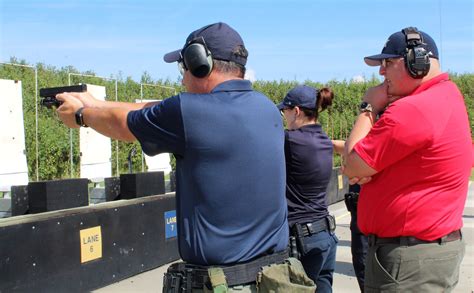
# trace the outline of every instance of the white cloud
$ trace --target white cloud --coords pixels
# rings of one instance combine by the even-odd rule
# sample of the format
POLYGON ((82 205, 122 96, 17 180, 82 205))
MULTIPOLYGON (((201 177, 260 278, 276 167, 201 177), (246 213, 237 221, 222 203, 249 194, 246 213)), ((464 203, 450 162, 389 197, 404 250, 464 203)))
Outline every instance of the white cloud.
POLYGON ((357 76, 353 76, 351 80, 352 82, 357 83, 362 83, 366 81, 364 76, 362 75, 355 75, 357 76))
POLYGON ((244 79, 248 80, 252 82, 256 81, 256 74, 255 70, 251 69, 252 68, 247 68, 246 71, 244 78, 244 79))

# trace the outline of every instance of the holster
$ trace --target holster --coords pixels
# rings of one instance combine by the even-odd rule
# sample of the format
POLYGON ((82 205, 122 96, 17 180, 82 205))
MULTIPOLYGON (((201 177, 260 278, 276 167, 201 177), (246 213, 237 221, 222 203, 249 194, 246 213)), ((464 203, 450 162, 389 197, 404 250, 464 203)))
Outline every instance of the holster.
POLYGON ((357 207, 359 195, 359 193, 351 192, 345 194, 344 199, 346 206, 347 210, 352 213, 358 212, 357 211, 357 207))
POLYGON ((326 215, 326 219, 327 223, 329 232, 334 233, 336 228, 336 221, 334 216, 332 215, 328 215, 327 217, 326 215))
POLYGON ((327 215, 325 218, 315 221, 316 222, 301 224, 297 223, 292 226, 290 233, 290 247, 293 254, 293 249, 296 250, 296 254, 295 258, 300 259, 300 257, 305 255, 308 251, 304 239, 305 238, 323 231, 327 231, 330 233, 334 233, 336 226, 335 218, 331 215, 327 215), (292 246, 292 241, 295 243, 292 246))
POLYGON ((192 292, 192 288, 198 289, 202 289, 202 285, 206 283, 207 279, 207 270, 200 267, 184 263, 177 263, 171 265, 168 269, 163 278, 163 293, 181 293, 192 292))

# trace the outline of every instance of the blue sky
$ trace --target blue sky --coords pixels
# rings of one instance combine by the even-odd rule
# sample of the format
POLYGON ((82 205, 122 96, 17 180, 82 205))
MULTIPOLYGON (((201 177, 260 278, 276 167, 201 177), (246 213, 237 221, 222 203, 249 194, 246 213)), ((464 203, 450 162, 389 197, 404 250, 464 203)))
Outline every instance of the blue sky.
POLYGON ((6 62, 13 56, 33 64, 40 62, 58 67, 71 65, 81 71, 91 70, 101 76, 115 76, 121 72, 123 76, 130 76, 137 81, 146 70, 153 79, 166 78, 177 80, 179 73, 176 65, 163 63, 162 57, 165 53, 182 47, 186 38, 190 32, 205 25, 220 21, 227 22, 241 34, 250 54, 247 67, 252 79, 269 80, 309 80, 324 82, 334 79, 340 80, 363 76, 370 78, 379 69, 366 66, 362 57, 379 53, 389 35, 407 26, 415 26, 431 35, 438 44, 443 70, 460 73, 474 72, 473 50, 474 28, 473 19, 474 9, 472 0, 432 0, 428 1, 324 0, 295 1, 265 0, 213 1, 143 0, 87 0, 0 0, 0 62, 6 62))

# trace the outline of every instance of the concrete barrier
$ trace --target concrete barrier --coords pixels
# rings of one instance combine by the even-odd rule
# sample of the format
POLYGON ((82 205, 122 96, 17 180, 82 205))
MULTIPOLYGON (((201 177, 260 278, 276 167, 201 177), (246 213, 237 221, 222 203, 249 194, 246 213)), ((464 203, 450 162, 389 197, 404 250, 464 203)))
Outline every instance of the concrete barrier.
POLYGON ((86 206, 89 204, 88 193, 88 184, 89 180, 85 178, 79 178, 77 179, 68 179, 45 181, 30 182, 28 185, 28 191, 29 213, 38 213, 57 210, 86 206))
POLYGON ((336 203, 340 201, 344 200, 344 194, 348 192, 348 180, 346 176, 342 175, 340 167, 336 167, 338 168, 333 168, 330 181, 326 191, 327 195, 327 203, 328 205, 336 203))
POLYGON ((166 194, 105 203, 99 205, 7 218, 0 221, 0 292, 81 292, 105 286, 131 276, 179 259, 177 247, 175 200, 174 194, 166 194))
POLYGON ((12 200, 11 205, 11 216, 15 216, 27 214, 29 210, 28 190, 28 186, 26 185, 19 185, 17 186, 12 186, 11 189, 11 196, 12 200))
POLYGON ((155 194, 161 194, 165 193, 164 175, 164 171, 156 171, 152 172, 135 173, 127 174, 120 174, 120 199, 127 199, 141 197, 150 195, 155 194))

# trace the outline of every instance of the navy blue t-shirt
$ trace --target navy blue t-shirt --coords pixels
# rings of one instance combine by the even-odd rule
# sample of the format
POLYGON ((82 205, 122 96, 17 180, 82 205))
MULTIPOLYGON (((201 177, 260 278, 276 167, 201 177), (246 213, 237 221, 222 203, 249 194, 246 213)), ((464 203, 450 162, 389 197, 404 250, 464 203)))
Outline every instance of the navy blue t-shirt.
POLYGON ((288 246, 287 210, 285 196, 284 136, 281 118, 273 103, 263 94, 253 91, 249 81, 241 80, 231 80, 220 84, 209 94, 196 94, 184 93, 171 97, 152 107, 130 112, 128 116, 128 127, 141 144, 144 152, 150 155, 166 152, 175 154, 177 161, 177 192, 178 241, 181 258, 188 263, 207 265, 218 265, 244 262, 268 253, 282 251, 288 246))
POLYGON ((322 129, 321 125, 317 124, 310 124, 294 130, 287 130, 285 133, 285 154, 287 175, 286 194, 288 205, 288 220, 290 227, 297 223, 309 223, 323 218, 328 215, 326 195, 326 190, 329 183, 332 171, 333 146, 331 141, 322 129))

